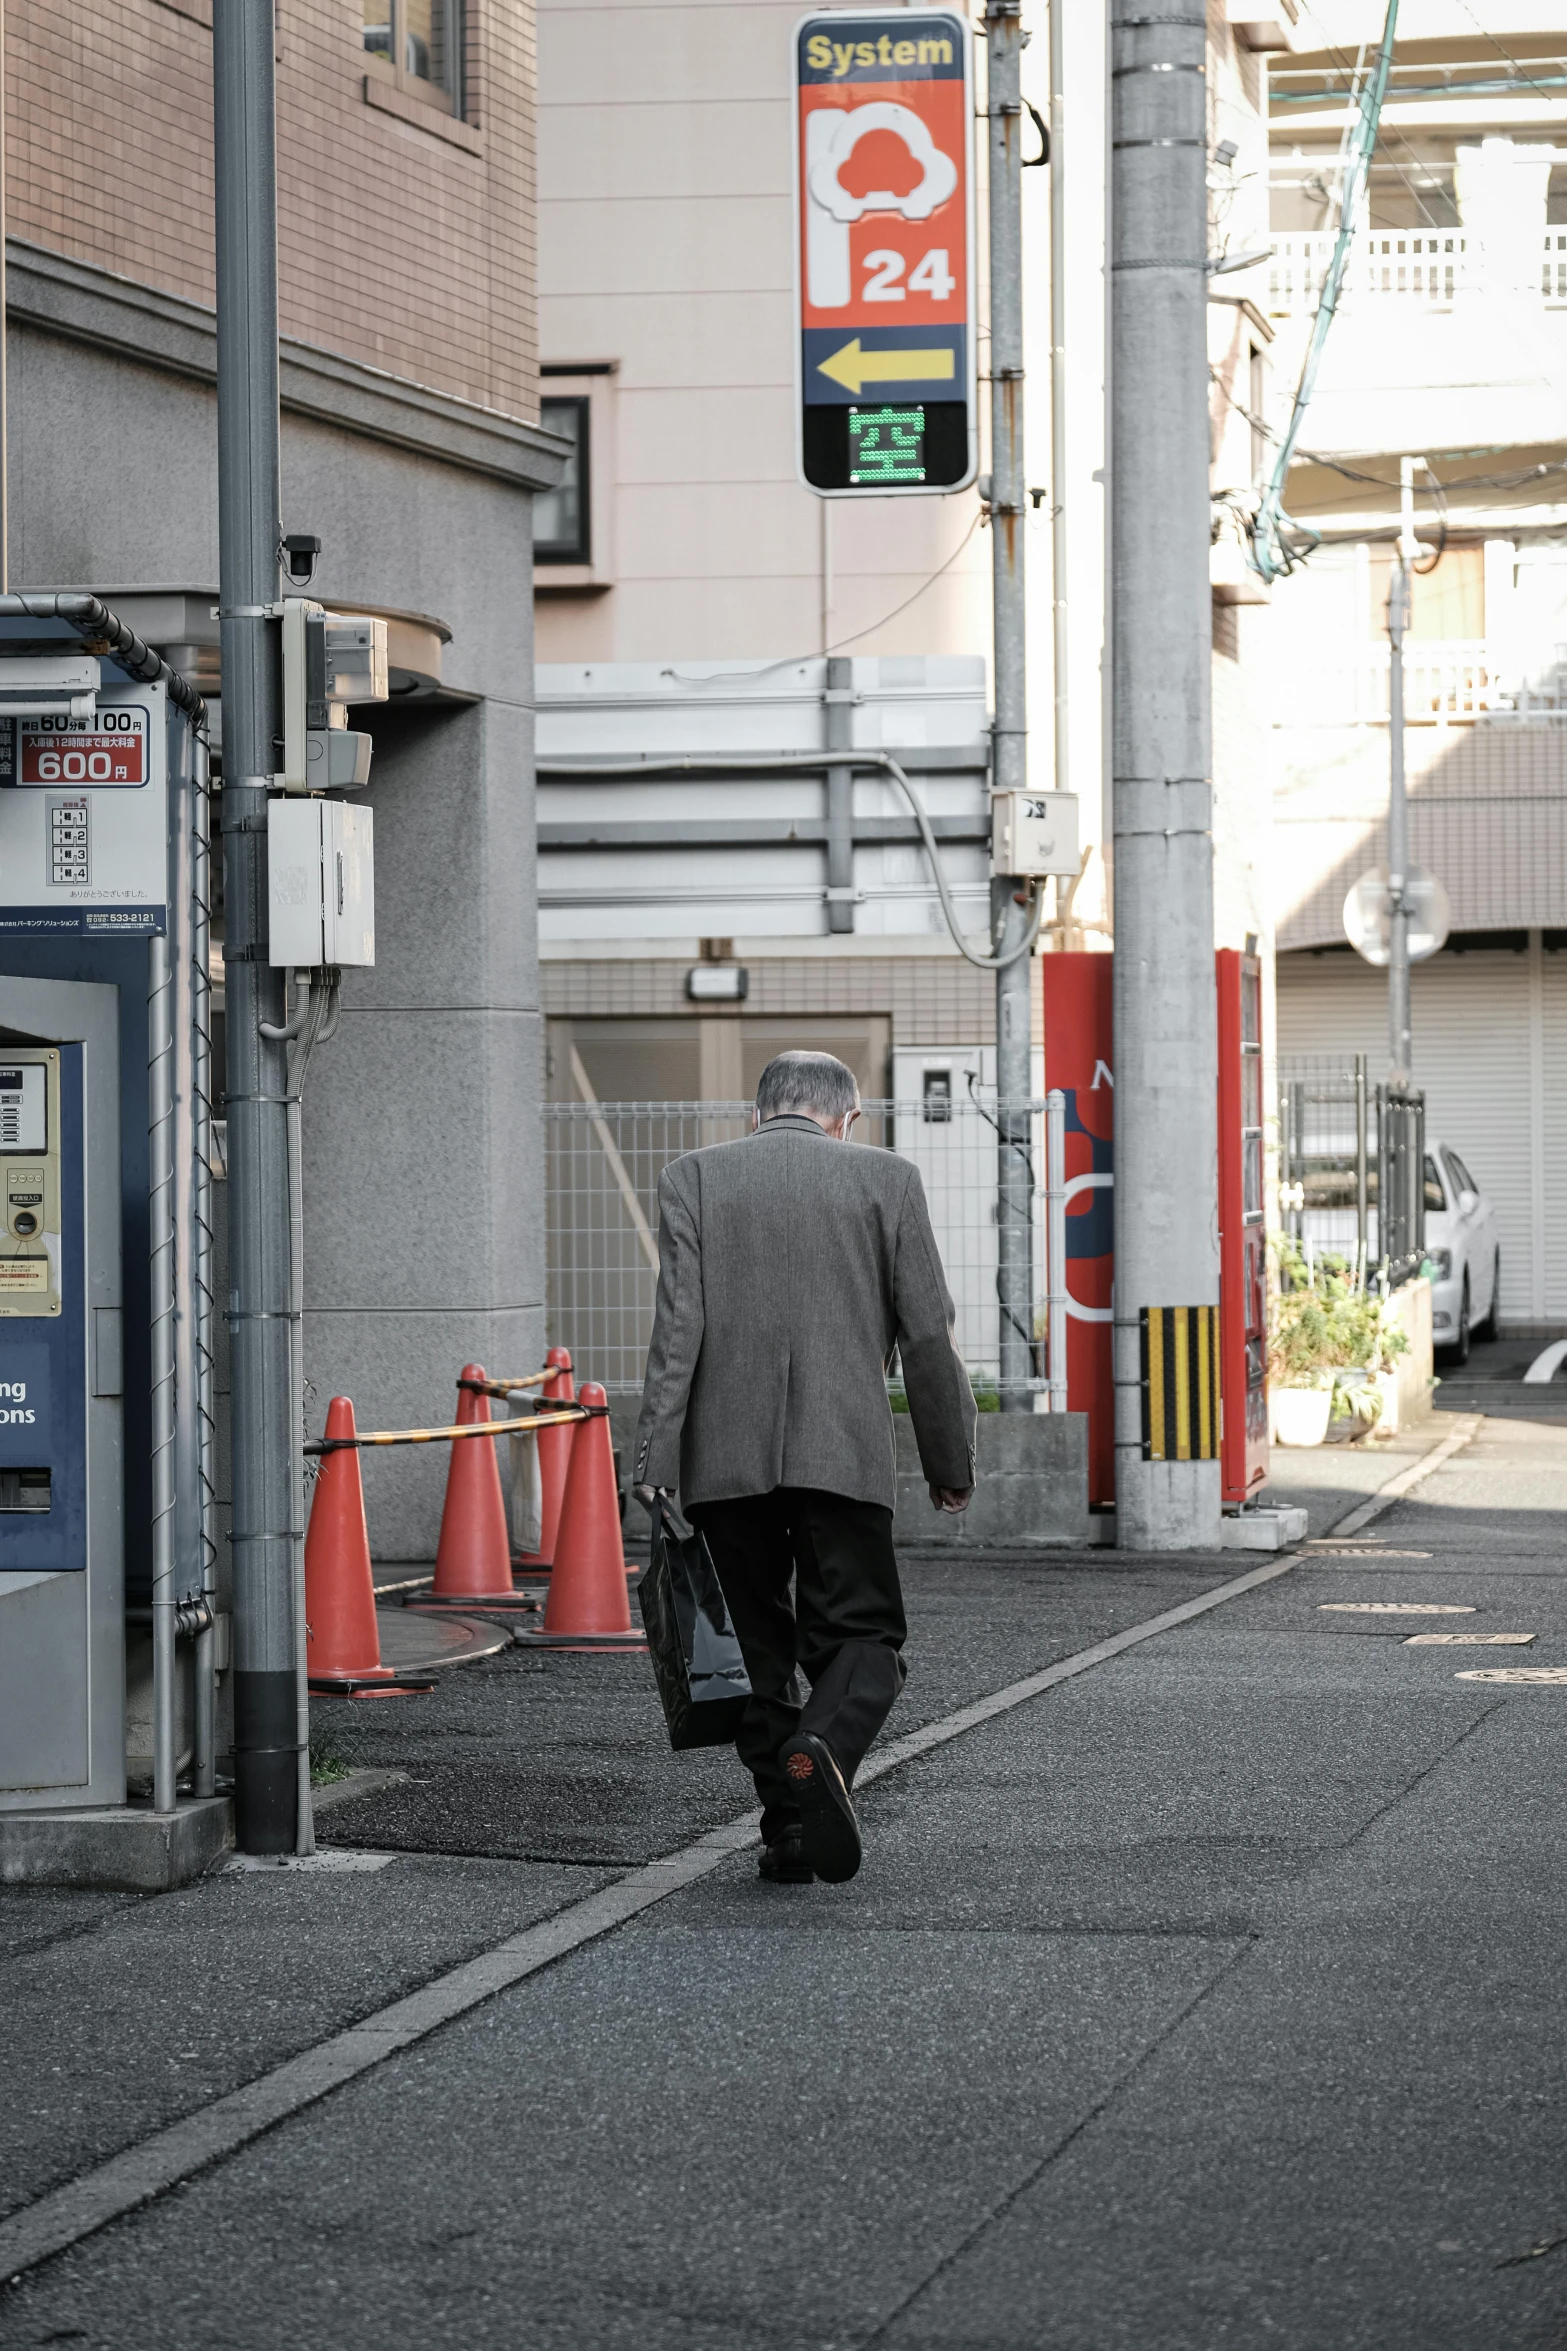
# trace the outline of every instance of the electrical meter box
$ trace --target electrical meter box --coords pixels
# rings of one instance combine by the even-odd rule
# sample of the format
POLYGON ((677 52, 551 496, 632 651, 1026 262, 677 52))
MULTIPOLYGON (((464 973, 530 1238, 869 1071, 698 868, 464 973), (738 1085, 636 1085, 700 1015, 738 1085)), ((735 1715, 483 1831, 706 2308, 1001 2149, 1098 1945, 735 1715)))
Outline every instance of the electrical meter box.
POLYGON ((1077 795, 1060 792, 1002 792, 992 795, 992 872, 1025 877, 1076 876, 1080 869, 1077 795))
POLYGON ((372 966, 375 958, 373 856, 373 815, 371 809, 337 800, 301 797, 271 800, 268 805, 269 960, 275 967, 372 966))

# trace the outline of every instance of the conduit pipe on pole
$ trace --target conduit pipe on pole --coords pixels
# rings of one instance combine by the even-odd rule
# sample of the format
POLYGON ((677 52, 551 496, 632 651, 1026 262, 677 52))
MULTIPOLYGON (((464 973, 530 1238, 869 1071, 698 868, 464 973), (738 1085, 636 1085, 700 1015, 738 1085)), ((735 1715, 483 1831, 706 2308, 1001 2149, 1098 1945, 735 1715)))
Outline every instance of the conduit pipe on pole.
POLYGON ((225 0, 213 13, 220 555, 224 738, 225 939, 231 1284, 236 1839, 242 1850, 275 1854, 294 1851, 299 1830, 300 1736, 297 1703, 298 1616, 295 1602, 293 1457, 299 1432, 291 1375, 292 1320, 286 1044, 260 1033, 283 1025, 283 974, 268 965, 265 827, 268 781, 276 766, 279 688, 269 614, 278 597, 280 529, 273 0, 225 0))
MULTIPOLYGON (((993 560, 994 696, 992 784, 995 791, 1021 791, 1027 787, 1027 742, 1024 537, 1027 505, 1023 449, 1022 146, 1021 56, 1024 43, 1020 0, 989 0, 986 8, 991 409, 991 525, 993 560)), ((996 957, 997 1217, 1000 1405, 1003 1412, 1031 1411, 1034 1359, 1032 1236, 1033 1201, 1031 957, 1023 944, 1030 934, 1029 884, 1018 876, 993 876, 991 888, 992 938, 996 957)))
POLYGON ((1216 1004, 1212 913, 1210 520, 1206 327, 1206 19, 1196 0, 1173 0, 1167 9, 1122 15, 1112 23, 1111 463, 1116 1112, 1114 1363, 1118 1542, 1133 1550, 1212 1549, 1220 1542, 1219 1462, 1144 1457, 1142 1309, 1215 1306, 1218 1300, 1216 1004))

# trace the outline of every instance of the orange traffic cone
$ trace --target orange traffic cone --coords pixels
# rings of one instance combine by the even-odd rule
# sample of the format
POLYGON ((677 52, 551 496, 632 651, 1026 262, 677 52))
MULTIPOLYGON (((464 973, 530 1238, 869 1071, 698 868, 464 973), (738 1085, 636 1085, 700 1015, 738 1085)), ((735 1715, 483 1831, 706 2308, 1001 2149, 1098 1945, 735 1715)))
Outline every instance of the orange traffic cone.
POLYGON ((555 1549, 555 1562, 542 1633, 518 1635, 524 1643, 564 1647, 643 1649, 646 1636, 632 1630, 620 1527, 619 1503, 605 1390, 596 1383, 587 1382, 577 1400, 590 1416, 578 1425, 571 1453, 555 1549))
MULTIPOLYGON (((520 1555, 517 1561, 520 1581, 541 1580, 551 1572, 573 1439, 578 1423, 569 1421, 557 1429, 540 1429, 536 1436, 541 1494, 540 1538, 538 1551, 520 1555)), ((558 1346, 549 1350, 545 1360, 552 1374, 542 1388, 542 1401, 569 1403, 576 1400, 570 1351, 558 1346)))
POLYGON ((316 1695, 355 1696, 419 1694, 434 1684, 404 1680, 381 1662, 371 1563, 352 1402, 339 1396, 329 1403, 326 1425, 327 1443, 313 1497, 305 1545, 307 1660, 310 1691, 316 1695))
MULTIPOLYGON (((531 1605, 514 1594, 504 1500, 495 1443, 485 1438, 451 1440, 451 1456, 432 1593, 414 1605, 461 1606, 468 1611, 511 1611, 531 1605)), ((456 1425, 490 1424, 490 1399, 481 1389, 487 1375, 481 1366, 469 1363, 459 1375, 456 1425)), ((499 1435, 506 1424, 495 1423, 499 1435)))

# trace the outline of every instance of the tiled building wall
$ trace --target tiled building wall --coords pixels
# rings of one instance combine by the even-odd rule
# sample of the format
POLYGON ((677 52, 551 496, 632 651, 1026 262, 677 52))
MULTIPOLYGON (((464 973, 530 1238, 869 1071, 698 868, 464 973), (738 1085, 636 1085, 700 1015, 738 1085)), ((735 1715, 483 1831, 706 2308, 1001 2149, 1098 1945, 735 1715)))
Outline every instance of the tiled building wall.
MULTIPOLYGON (((954 958, 890 957, 748 957, 749 990, 744 1011, 752 1016, 877 1013, 891 1016, 895 1045, 959 1046, 987 1043, 994 1038, 995 984, 992 976, 954 958)), ((686 962, 651 958, 620 961, 549 961, 540 966, 544 1011, 558 1017, 677 1016, 696 1012, 685 996, 686 962)))
MULTIPOLYGON (((366 102, 361 0, 277 0, 280 319, 283 333, 507 414, 536 417, 534 101, 535 54, 532 0, 467 0, 467 123, 459 125, 412 100, 397 115, 366 102)), ((11 0, 6 12, 7 225, 10 235, 208 305, 214 300, 210 0, 11 0)))

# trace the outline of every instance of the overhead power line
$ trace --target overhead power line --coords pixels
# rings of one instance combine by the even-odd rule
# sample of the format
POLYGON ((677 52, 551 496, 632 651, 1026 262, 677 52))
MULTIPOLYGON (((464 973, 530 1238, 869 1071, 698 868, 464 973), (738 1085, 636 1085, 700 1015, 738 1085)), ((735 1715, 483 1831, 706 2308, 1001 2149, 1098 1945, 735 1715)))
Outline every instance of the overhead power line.
MULTIPOLYGON (((1268 583, 1291 570, 1298 558, 1285 543, 1284 530, 1293 527, 1283 504, 1283 489, 1315 385, 1327 336, 1337 308, 1364 187, 1367 182, 1391 68, 1399 0, 1389 0, 1383 34, 1372 74, 1362 92, 1343 183, 1340 224, 1296 389, 1290 420, 1252 530, 1250 562, 1268 583)), ((1320 543, 1320 535, 1307 531, 1312 543, 1320 543)))

